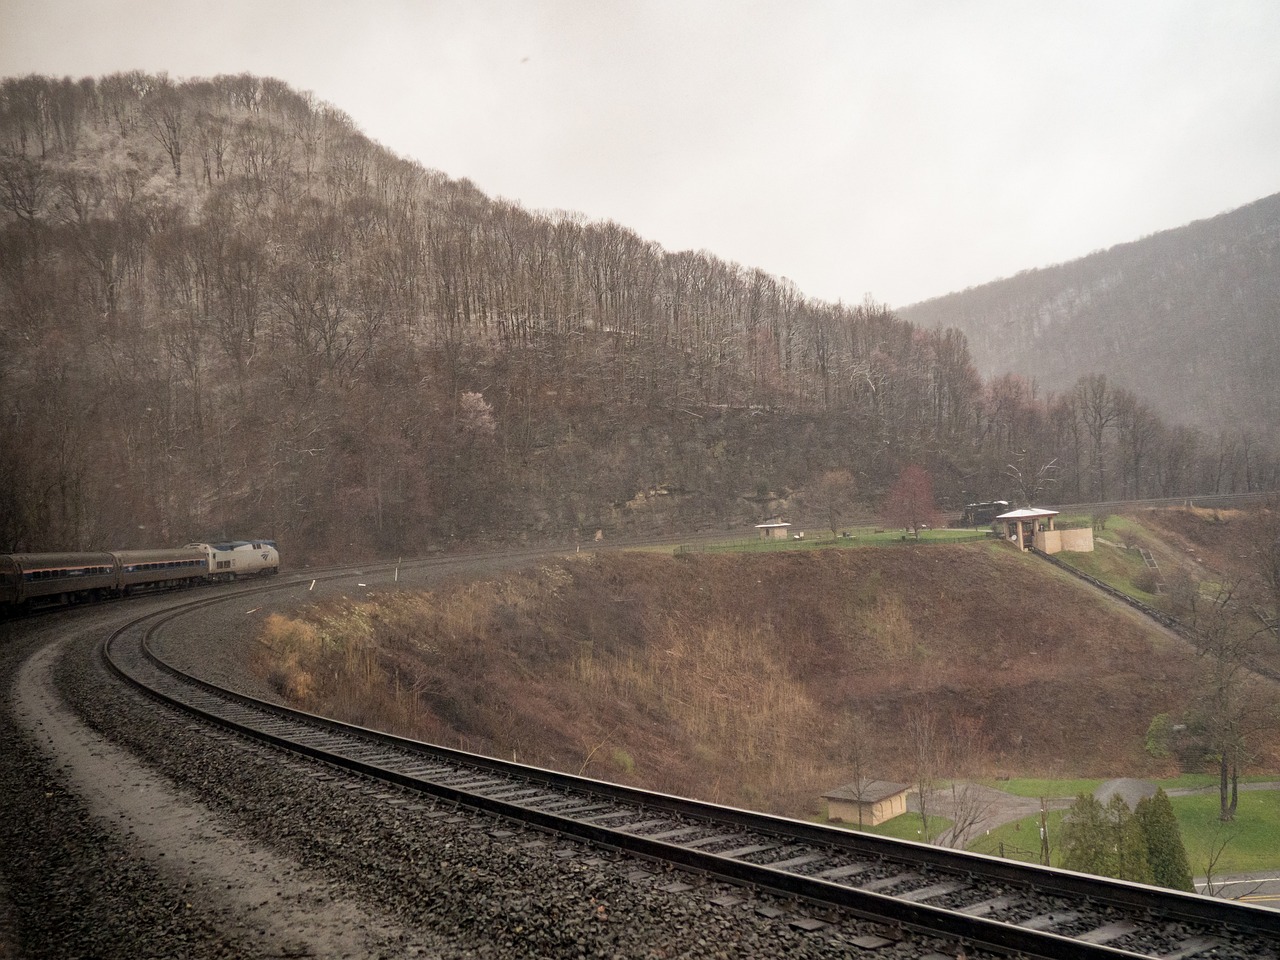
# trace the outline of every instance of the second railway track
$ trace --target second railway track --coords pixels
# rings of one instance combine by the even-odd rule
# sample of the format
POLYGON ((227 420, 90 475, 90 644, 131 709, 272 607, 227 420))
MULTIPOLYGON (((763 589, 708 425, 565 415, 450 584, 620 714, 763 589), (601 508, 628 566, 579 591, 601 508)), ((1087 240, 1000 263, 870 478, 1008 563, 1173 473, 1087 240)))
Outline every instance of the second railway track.
POLYGON ((1280 912, 844 831, 629 788, 415 742, 313 716, 254 699, 193 678, 165 663, 150 649, 149 639, 158 628, 224 598, 214 596, 126 625, 103 645, 111 669, 151 694, 242 735, 423 797, 464 806, 493 816, 492 834, 499 838, 521 824, 791 898, 806 906, 796 924, 816 930, 841 916, 854 916, 933 935, 962 946, 1027 957, 1274 958, 1280 939, 1280 912))

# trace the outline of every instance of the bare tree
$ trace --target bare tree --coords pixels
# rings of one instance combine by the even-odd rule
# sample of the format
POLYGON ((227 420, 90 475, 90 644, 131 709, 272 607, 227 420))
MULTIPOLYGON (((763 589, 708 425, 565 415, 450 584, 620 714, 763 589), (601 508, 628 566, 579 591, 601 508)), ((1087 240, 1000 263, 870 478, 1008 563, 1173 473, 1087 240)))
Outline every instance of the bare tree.
POLYGON ((855 479, 850 471, 843 469, 827 471, 820 475, 808 499, 811 505, 821 513, 834 537, 840 521, 853 503, 857 487, 855 479))
POLYGON ((851 774, 853 798, 858 808, 858 829, 863 830, 863 802, 867 799, 866 790, 871 781, 868 727, 856 715, 844 715, 837 720, 834 731, 835 739, 833 754, 840 766, 851 774))
POLYGON ((1205 873, 1205 882, 1201 892, 1208 896, 1218 896, 1223 893, 1224 883, 1216 878, 1218 865, 1227 847, 1236 836, 1237 828, 1227 828, 1221 820, 1215 826, 1214 833, 1210 840, 1206 856, 1205 873))
POLYGON ((1270 598, 1272 610, 1269 628, 1280 638, 1280 562, 1280 496, 1273 496, 1257 509, 1250 524, 1251 548, 1257 574, 1270 598))
POLYGON ((1095 374, 1080 378, 1074 389, 1078 409, 1091 442, 1091 465, 1094 476, 1093 495, 1098 499, 1106 499, 1107 490, 1106 473, 1106 435, 1119 415, 1114 391, 1109 387, 1105 375, 1095 374))
POLYGON ((170 160, 176 180, 182 178, 182 157, 186 135, 186 103, 182 93, 165 74, 160 74, 155 85, 147 94, 144 100, 144 111, 152 137, 162 146, 170 160))
POLYGON ((923 468, 917 465, 909 465, 903 469, 890 491, 884 505, 883 510, 887 522, 910 530, 917 539, 922 528, 936 524, 938 513, 933 494, 931 477, 923 468))
POLYGON ((917 792, 921 825, 921 837, 924 842, 932 842, 934 838, 929 820, 932 814, 934 797, 938 782, 947 766, 946 744, 936 712, 932 708, 916 706, 907 712, 906 721, 913 786, 917 792))
POLYGON ((1042 496, 1057 483, 1056 475, 1058 466, 1056 457, 1036 467, 1027 454, 1027 450, 1022 450, 1017 456, 1014 463, 1006 465, 1005 475, 1015 484, 1015 495, 1018 499, 1019 506, 1028 507, 1041 500, 1042 496))
POLYGON ((1204 683, 1198 699, 1207 750, 1219 769, 1220 821, 1233 821, 1238 801, 1238 779, 1241 768, 1248 760, 1262 708, 1252 693, 1248 664, 1250 646, 1260 631, 1250 628, 1243 614, 1239 581, 1221 583, 1212 595, 1193 594, 1190 598, 1190 615, 1199 653, 1206 663, 1204 683))
POLYGON ((952 826, 938 835, 938 843, 962 850, 972 838, 973 833, 992 811, 993 803, 989 794, 976 784, 969 781, 951 778, 945 792, 944 800, 952 826))

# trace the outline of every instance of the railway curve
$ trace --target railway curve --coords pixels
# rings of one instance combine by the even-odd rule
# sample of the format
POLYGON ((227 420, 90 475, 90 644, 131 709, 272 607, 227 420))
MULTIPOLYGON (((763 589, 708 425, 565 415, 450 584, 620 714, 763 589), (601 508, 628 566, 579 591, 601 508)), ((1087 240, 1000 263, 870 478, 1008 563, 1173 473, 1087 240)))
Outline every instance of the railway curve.
MULTIPOLYGON (((489 839, 504 841, 535 831, 601 851, 621 851, 659 866, 661 873, 677 868, 805 905, 786 921, 799 930, 835 932, 868 920, 879 932, 852 935, 852 941, 894 943, 909 938, 903 930, 961 948, 1032 957, 1270 957, 1280 939, 1280 913, 1245 905, 841 831, 580 778, 406 740, 304 714, 196 680, 150 651, 148 638, 159 626, 192 611, 181 610, 118 632, 104 649, 118 673, 152 693, 253 740, 308 758, 386 790, 391 800, 439 814, 464 809, 487 815, 489 839)), ((726 909, 742 899, 726 893, 714 899, 726 909)), ((693 888, 684 880, 666 885, 675 894, 693 888)), ((190 605, 195 611, 221 600, 210 597, 190 605)))
MULTIPOLYGON (((344 590, 386 587, 399 580, 401 569, 385 565, 353 575, 318 571, 185 604, 150 600, 113 644, 122 669, 193 691, 177 699, 213 698, 267 728, 214 734, 201 721, 179 719, 171 707, 117 699, 98 708, 94 723, 135 734, 131 745, 262 839, 281 844, 300 862, 314 863, 392 905, 408 926, 442 931, 431 955, 464 955, 480 949, 495 956, 623 955, 868 956, 938 960, 957 956, 1272 957, 1280 937, 1280 913, 1137 887, 1128 906, 1107 882, 1056 871, 1034 873, 1029 894, 1025 876, 978 877, 986 859, 871 838, 524 768, 281 712, 278 705, 209 689, 166 641, 161 644, 168 667, 146 657, 141 639, 162 618, 170 635, 199 625, 209 637, 266 606, 255 594, 306 600, 329 577, 344 590), (218 608, 236 612, 215 624, 218 608), (116 644, 136 640, 131 654, 116 644)), ((425 565, 448 572, 456 560, 425 565)), ((488 558, 464 559, 487 570, 488 558)))

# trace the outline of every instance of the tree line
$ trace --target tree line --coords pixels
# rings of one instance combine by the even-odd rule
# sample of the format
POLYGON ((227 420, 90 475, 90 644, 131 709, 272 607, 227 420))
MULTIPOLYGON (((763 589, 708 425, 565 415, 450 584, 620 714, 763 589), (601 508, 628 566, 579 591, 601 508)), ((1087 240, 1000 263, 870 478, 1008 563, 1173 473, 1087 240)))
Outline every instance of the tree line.
POLYGON ((245 75, 183 80, 137 72, 77 80, 33 76, 0 81, 0 445, 0 546, 12 550, 165 543, 196 536, 273 535, 312 555, 418 550, 450 539, 737 523, 816 488, 824 472, 848 470, 863 500, 875 504, 908 463, 928 471, 943 507, 1007 494, 1009 464, 1056 464, 1054 500, 1233 492, 1275 487, 1280 467, 1275 450, 1162 422, 1140 398, 1096 375, 1057 395, 1013 374, 983 382, 959 331, 919 329, 870 298, 853 305, 812 300, 788 281, 696 251, 669 252, 620 225, 562 212, 532 212, 393 154, 367 139, 344 113, 276 80, 245 75))

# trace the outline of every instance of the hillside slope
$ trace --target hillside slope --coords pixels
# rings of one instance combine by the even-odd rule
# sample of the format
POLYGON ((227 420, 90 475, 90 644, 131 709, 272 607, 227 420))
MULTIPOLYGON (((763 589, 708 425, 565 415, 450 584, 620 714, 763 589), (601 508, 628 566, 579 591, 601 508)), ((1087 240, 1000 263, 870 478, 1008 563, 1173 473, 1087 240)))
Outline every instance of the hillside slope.
POLYGON ((914 754, 912 721, 931 718, 948 775, 1133 775, 1158 769, 1142 750, 1147 727, 1157 713, 1179 713, 1192 695, 1198 663, 1187 646, 1041 560, 989 543, 755 555, 586 555, 505 579, 425 595, 391 594, 318 611, 304 621, 272 620, 266 639, 273 651, 260 665, 278 688, 309 709, 525 761, 710 799, 803 816, 813 810, 822 791, 849 780, 856 761, 869 776, 910 781, 914 754))
POLYGON ((27 77, 0 81, 0 552, 150 547, 244 537, 277 539, 287 560, 415 555, 458 541, 565 540, 757 522, 772 513, 877 507, 906 466, 923 466, 943 507, 1015 495, 1009 467, 1019 462, 1028 476, 1053 463, 1059 497, 1172 496, 1280 485, 1280 448, 1215 447, 1211 439, 1170 430, 1131 394, 1122 394, 1129 415, 1094 429, 1080 406, 1052 406, 1015 382, 983 384, 959 331, 922 329, 872 301, 852 306, 808 299, 788 281, 696 251, 667 251, 622 226, 501 201, 372 143, 343 112, 273 79, 242 75, 178 81, 138 72, 78 80, 27 77))
POLYGON ((902 309, 900 315, 925 327, 957 327, 967 335, 975 363, 986 376, 1012 371, 1032 376, 1047 390, 1064 391, 1082 375, 1099 373, 1139 394, 1168 419, 1213 430, 1239 430, 1274 439, 1280 428, 1280 274, 1280 197, 1279 193, 1224 214, 1095 253, 1071 262, 1021 274, 902 309))

